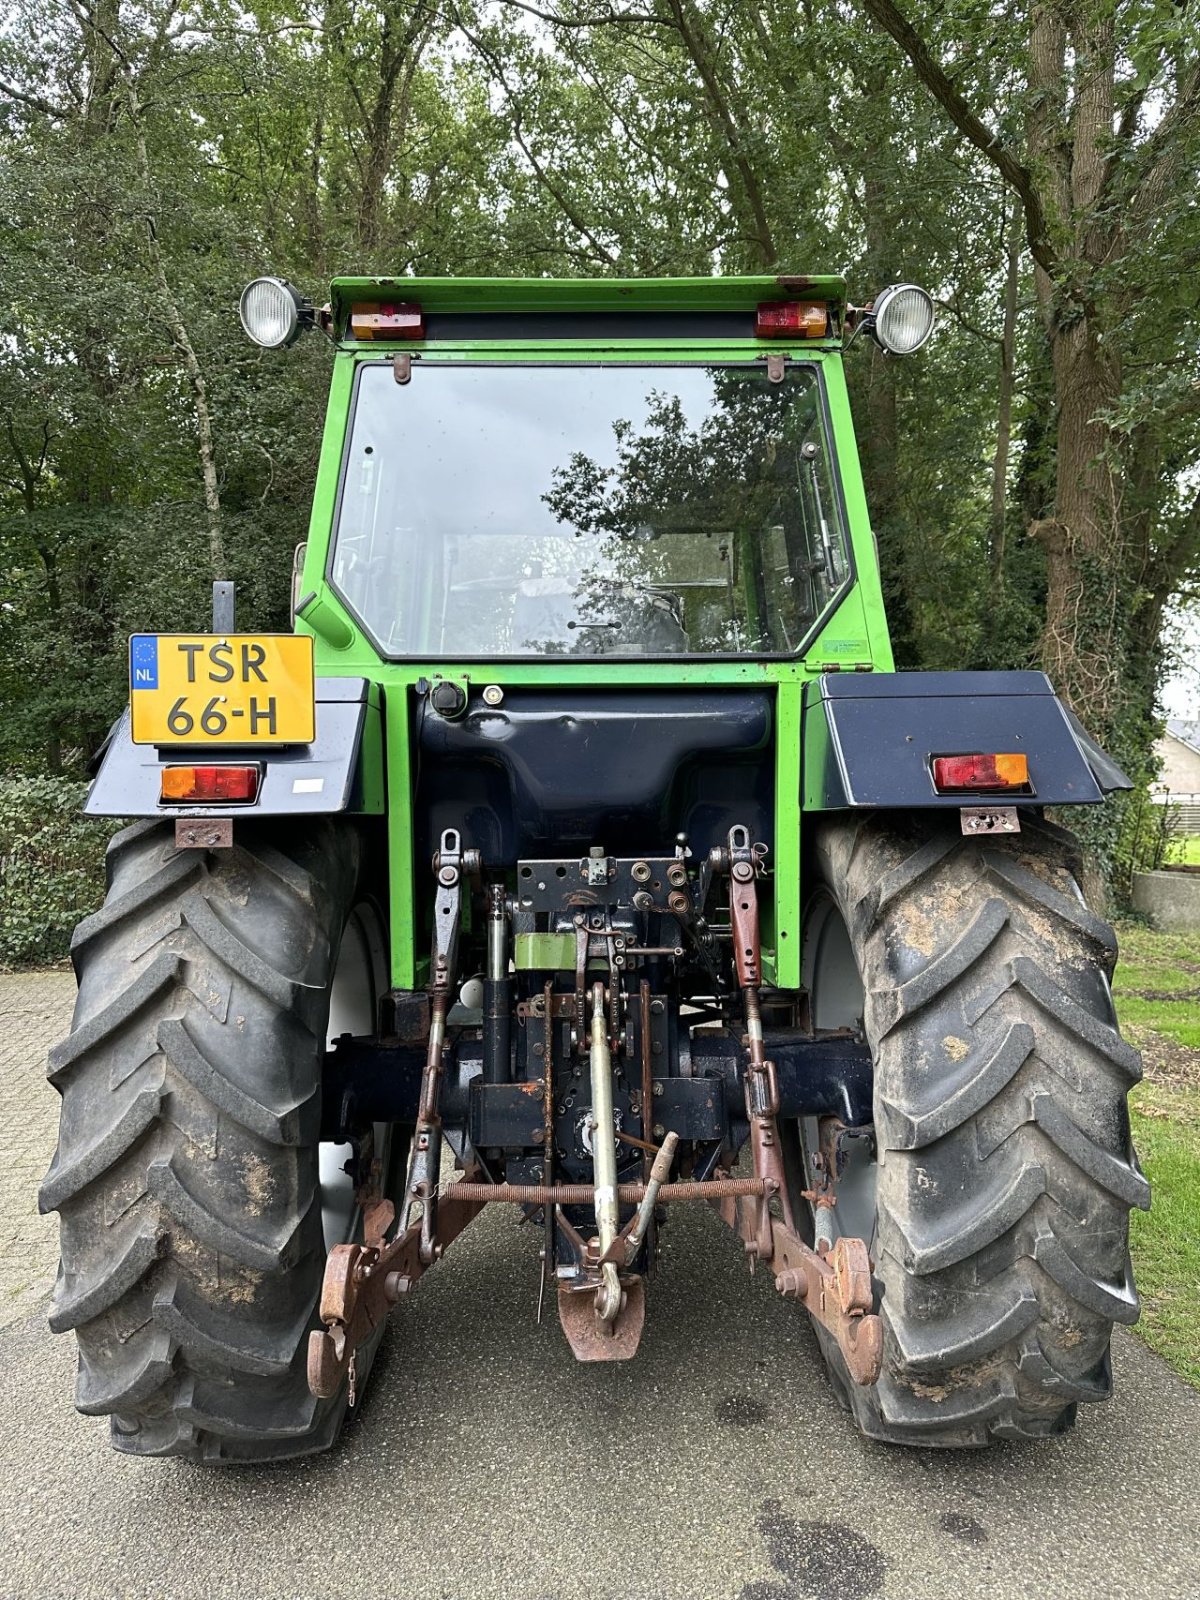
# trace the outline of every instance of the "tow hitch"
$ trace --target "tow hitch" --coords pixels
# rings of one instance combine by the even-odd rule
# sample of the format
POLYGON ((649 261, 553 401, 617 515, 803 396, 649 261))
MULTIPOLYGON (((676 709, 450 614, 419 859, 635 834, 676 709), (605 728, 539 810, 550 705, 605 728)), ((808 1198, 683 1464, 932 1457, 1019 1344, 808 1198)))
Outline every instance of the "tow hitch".
MULTIPOLYGON (((737 826, 703 864, 700 892, 685 936, 697 937, 709 883, 728 879, 730 932, 744 1013, 744 1097, 754 1175, 735 1176, 715 1160, 688 1181, 671 1180, 680 1137, 653 1122, 652 1109, 663 1082, 653 1078, 649 988, 640 984, 628 1006, 619 981, 630 944, 598 909, 574 917, 574 990, 556 993, 551 983, 524 1009, 525 1022, 542 1024, 530 1048, 542 1079, 511 1087, 527 1105, 536 1096, 542 1115, 538 1183, 502 1182, 488 1169, 493 1152, 481 1145, 458 1182, 440 1184, 442 1133, 440 1107, 450 997, 455 979, 465 880, 478 877, 483 863, 450 830, 433 864, 437 882, 430 992, 430 1020, 410 1167, 399 1220, 391 1202, 370 1191, 359 1196, 364 1218, 363 1243, 336 1247, 327 1262, 320 1311, 325 1327, 310 1334, 308 1376, 312 1393, 329 1398, 349 1375, 351 1404, 356 1390, 355 1352, 486 1204, 511 1204, 544 1218, 543 1279, 556 1272, 560 1321, 575 1357, 584 1361, 629 1359, 638 1348, 645 1320, 645 1279, 635 1267, 652 1231, 657 1205, 708 1202, 740 1235, 751 1263, 770 1269, 780 1292, 798 1300, 838 1344, 854 1382, 874 1383, 882 1360, 882 1326, 873 1308, 871 1263, 863 1240, 834 1236, 829 1221, 836 1203, 836 1138, 823 1160, 816 1250, 797 1234, 779 1137, 780 1079, 766 1049, 759 994, 761 966, 757 884, 766 851, 737 826), (555 1055, 573 1083, 586 1086, 590 1103, 580 1120, 592 1168, 590 1183, 554 1182, 555 1055), (635 1036, 642 1052, 637 1072, 642 1139, 625 1132, 613 1098, 618 1055, 635 1036), (620 1182, 620 1142, 641 1148, 643 1182, 620 1182), (584 1237, 581 1209, 594 1217, 595 1234, 584 1237), (640 1018, 640 1031, 632 1033, 626 1009, 640 1018), (622 1230, 620 1206, 635 1208, 622 1230)), ((488 890, 490 983, 507 983, 506 922, 499 890, 488 890)), ((508 1040, 490 1037, 497 1008, 488 1006, 485 1017, 483 1082, 502 1091, 509 1074, 508 1040)), ((662 870, 685 882, 678 860, 662 870)))

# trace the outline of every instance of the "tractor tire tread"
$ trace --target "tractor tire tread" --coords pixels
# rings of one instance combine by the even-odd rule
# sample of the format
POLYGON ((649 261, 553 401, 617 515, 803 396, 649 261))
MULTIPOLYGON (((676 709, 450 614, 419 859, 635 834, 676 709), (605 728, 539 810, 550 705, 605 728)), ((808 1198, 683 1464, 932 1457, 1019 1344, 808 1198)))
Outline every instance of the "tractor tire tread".
POLYGON ((233 849, 176 851, 171 823, 136 824, 113 837, 107 858, 108 901, 78 929, 72 948, 79 989, 72 1034, 51 1052, 49 1077, 63 1095, 59 1143, 40 1195, 41 1209, 59 1212, 62 1261, 50 1318, 54 1331, 74 1330, 80 1351, 76 1403, 85 1414, 109 1414, 117 1450, 209 1462, 268 1460, 327 1448, 346 1412, 345 1395, 317 1402, 306 1387, 305 1347, 315 1316, 325 1256, 315 1179, 324 998, 343 917, 349 912, 359 867, 358 834, 325 819, 273 830, 269 845, 243 824, 233 849))
POLYGON ((830 1339, 820 1340, 842 1398, 869 1437, 897 1442, 978 1447, 996 1438, 1041 1438, 1072 1426, 1077 1405, 1105 1398, 1111 1387, 1109 1344, 1112 1324, 1136 1321, 1138 1307, 1128 1259, 1128 1211, 1149 1205, 1149 1192, 1131 1143, 1126 1095, 1140 1074, 1139 1058, 1117 1032, 1108 984, 1117 951, 1112 930, 1085 905, 1075 885, 1076 857, 1069 835, 1024 814, 1020 836, 962 837, 956 813, 896 816, 823 817, 816 828, 817 869, 845 920, 864 981, 864 1028, 876 1063, 877 1233, 871 1244, 885 1333, 884 1367, 877 1385, 853 1386, 830 1339))

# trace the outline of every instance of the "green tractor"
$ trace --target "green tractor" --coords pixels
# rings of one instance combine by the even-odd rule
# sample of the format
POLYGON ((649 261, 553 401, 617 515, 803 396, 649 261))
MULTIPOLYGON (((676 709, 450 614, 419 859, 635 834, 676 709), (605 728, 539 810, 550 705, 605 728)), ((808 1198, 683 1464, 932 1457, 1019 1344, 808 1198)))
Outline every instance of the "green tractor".
POLYGON ((1149 1201, 1131 1142, 1126 1098, 1140 1061, 1119 1036, 1109 991, 1115 938, 1080 895, 1074 843, 1043 814, 1129 785, 1038 672, 895 673, 842 366, 845 346, 863 333, 895 357, 919 348, 934 324, 929 296, 903 284, 854 309, 839 277, 620 281, 340 279, 320 312, 280 279, 258 279, 241 300, 246 333, 272 349, 319 325, 336 350, 309 539, 296 555, 292 635, 237 634, 229 585, 215 586, 212 633, 132 638, 129 707, 109 737, 86 808, 131 821, 109 847, 107 900, 75 933, 78 1008, 49 1074, 62 1096, 60 1141, 40 1201, 60 1214, 62 1263, 50 1322, 78 1338, 78 1409, 109 1416, 116 1449, 219 1463, 271 1459, 327 1449, 364 1390, 387 1317, 486 1206, 523 1213, 542 1267, 537 1316, 552 1304, 579 1360, 629 1359, 650 1321, 660 1234, 676 1204, 709 1204, 813 1325, 838 1396, 872 1439, 959 1447, 1057 1434, 1110 1389, 1110 1329, 1138 1315, 1127 1250, 1128 1211, 1149 1201))

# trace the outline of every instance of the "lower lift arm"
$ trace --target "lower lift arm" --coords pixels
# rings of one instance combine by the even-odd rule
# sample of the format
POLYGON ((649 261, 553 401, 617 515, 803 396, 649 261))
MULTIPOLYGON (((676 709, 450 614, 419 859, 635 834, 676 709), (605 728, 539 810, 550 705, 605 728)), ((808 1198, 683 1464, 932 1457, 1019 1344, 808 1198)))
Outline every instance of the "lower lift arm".
MULTIPOLYGON (((765 1056, 758 992, 761 974, 757 876, 762 866, 744 828, 730 830, 727 849, 713 852, 715 869, 729 875, 731 924, 736 972, 743 994, 750 1061, 746 1077, 746 1098, 754 1172, 764 1183, 761 1197, 722 1202, 722 1215, 741 1234, 751 1261, 768 1264, 780 1293, 802 1300, 807 1311, 835 1338, 853 1380, 861 1385, 875 1382, 881 1367, 883 1347, 882 1322, 873 1312, 872 1272, 867 1247, 863 1240, 841 1236, 831 1245, 820 1238, 814 1251, 796 1234, 777 1128, 779 1097, 774 1066, 765 1056), (783 1220, 771 1216, 771 1196, 778 1196, 783 1220)), ((823 1197, 827 1210, 835 1204, 836 1168, 828 1174, 823 1197)))

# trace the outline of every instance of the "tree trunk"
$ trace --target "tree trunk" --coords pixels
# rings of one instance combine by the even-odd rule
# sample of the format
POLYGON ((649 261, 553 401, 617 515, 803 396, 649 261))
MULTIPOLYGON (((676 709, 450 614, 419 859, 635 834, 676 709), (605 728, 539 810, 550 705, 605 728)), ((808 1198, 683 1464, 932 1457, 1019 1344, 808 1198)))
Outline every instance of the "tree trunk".
POLYGON ((1005 586, 1006 531, 1008 477, 1012 429, 1012 407, 1015 382, 1015 353, 1020 262, 1021 254, 1018 207, 1013 202, 1011 218, 1006 218, 1005 237, 1006 274, 997 402, 997 436, 993 461, 989 558, 993 588, 998 594, 1005 586))
POLYGON ((1050 341, 1056 412, 1053 515, 1029 529, 1046 551, 1048 584, 1042 650, 1044 669, 1074 709, 1102 733, 1110 731, 1119 715, 1124 677, 1124 636, 1130 601, 1119 477, 1107 452, 1112 442, 1101 414, 1119 399, 1120 383, 1097 346, 1094 329, 1085 315, 1055 328, 1050 341))
POLYGON ((126 68, 125 77, 129 114, 134 130, 140 180, 145 194, 144 222, 150 261, 164 316, 173 341, 182 358, 193 396, 197 430, 197 441, 203 485, 211 569, 214 580, 227 577, 215 443, 205 378, 180 307, 169 281, 159 241, 152 201, 152 179, 141 104, 131 72, 126 68))
POLYGON ((763 271, 776 266, 778 253, 767 211, 766 199, 760 175, 751 156, 743 128, 746 118, 739 116, 719 75, 716 53, 701 13, 689 0, 665 0, 666 11, 700 78, 706 112, 718 138, 727 150, 731 201, 744 218, 743 229, 763 271))
MULTIPOLYGON (((861 0, 865 10, 890 34, 964 140, 995 167, 1020 203, 1048 350, 1054 415, 1045 446, 1052 455, 1053 503, 1028 525, 1046 553, 1047 592, 1041 657, 1057 688, 1096 732, 1135 754, 1151 709, 1153 676, 1144 663, 1157 655, 1157 640, 1139 637, 1146 624, 1158 627, 1159 614, 1137 598, 1145 589, 1146 508, 1132 480, 1131 443, 1108 420, 1124 393, 1118 339, 1111 336, 1145 284, 1120 273, 1131 230, 1147 227, 1186 165, 1180 146, 1200 107, 1200 62, 1183 62, 1153 90, 1160 99, 1152 131, 1139 127, 1146 89, 1126 84, 1119 116, 1115 88, 1119 52, 1113 11, 1081 0, 1031 0, 1023 150, 982 119, 894 0, 861 0)), ((1145 476, 1161 493, 1165 463, 1162 443, 1145 476)), ((1036 474, 1026 472, 1021 488, 1042 497, 1036 474)), ((998 525, 999 469, 993 478, 993 530, 998 525)))
POLYGON ((408 114, 407 94, 410 81, 430 33, 431 19, 423 0, 418 0, 409 16, 403 17, 398 6, 383 11, 378 57, 379 77, 364 128, 366 147, 358 222, 359 244, 370 256, 381 246, 382 206, 392 168, 396 137, 408 114), (397 118, 397 94, 402 104, 397 118))

